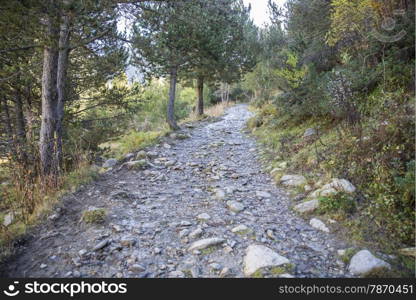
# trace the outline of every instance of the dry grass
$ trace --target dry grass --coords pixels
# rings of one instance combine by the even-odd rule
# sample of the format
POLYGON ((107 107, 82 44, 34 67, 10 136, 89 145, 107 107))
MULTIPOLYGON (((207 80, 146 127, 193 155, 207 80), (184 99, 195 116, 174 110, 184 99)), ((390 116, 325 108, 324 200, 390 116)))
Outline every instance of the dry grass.
POLYGON ((89 165, 85 160, 80 160, 74 170, 65 174, 57 179, 56 178, 49 180, 38 177, 29 180, 25 177, 24 170, 11 175, 11 184, 7 186, 7 189, 2 191, 2 195, 6 201, 0 209, 0 261, 10 253, 13 241, 26 232, 28 228, 43 220, 64 194, 75 191, 81 185, 89 182, 98 176, 97 170, 89 165), (3 217, 8 212, 12 212, 15 216, 13 223, 8 226, 3 226, 3 217))
POLYGON ((204 110, 204 115, 200 116, 198 116, 196 111, 192 112, 188 117, 181 122, 179 123, 193 122, 198 121, 204 119, 208 117, 219 117, 223 115, 225 110, 229 107, 235 105, 235 102, 221 102, 219 103, 214 105, 206 108, 204 110))
POLYGON ((235 102, 222 102, 212 106, 208 107, 205 111, 205 114, 212 117, 218 117, 224 114, 225 109, 234 105, 235 105, 235 102))

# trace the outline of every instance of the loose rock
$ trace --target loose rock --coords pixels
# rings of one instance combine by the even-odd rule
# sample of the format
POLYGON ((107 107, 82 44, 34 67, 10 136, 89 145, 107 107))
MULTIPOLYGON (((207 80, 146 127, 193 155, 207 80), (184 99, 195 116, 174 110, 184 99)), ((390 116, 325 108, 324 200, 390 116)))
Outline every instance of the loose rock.
POLYGON ((301 175, 283 175, 280 180, 280 182, 282 185, 289 186, 300 186, 306 184, 307 182, 305 177, 301 175))
POLYGON ((269 248, 261 245, 250 245, 246 251, 246 255, 244 259, 244 273, 246 276, 250 276, 260 269, 267 267, 272 267, 279 266, 290 263, 288 259, 278 254, 269 248))
POLYGON ((239 202, 235 201, 227 201, 227 205, 230 210, 237 213, 243 211, 245 207, 244 206, 244 205, 239 202))
POLYGON ((328 227, 320 220, 316 218, 312 218, 310 221, 310 225, 314 228, 315 228, 324 232, 327 232, 328 234, 329 230, 328 227))
POLYGON ((11 212, 10 212, 4 216, 3 225, 6 227, 12 224, 14 220, 14 214, 11 212))
POLYGON ((234 227, 231 231, 234 233, 240 233, 248 231, 250 229, 245 225, 241 225, 234 227))
POLYGON ((295 206, 294 205, 294 210, 300 213, 308 213, 312 212, 319 207, 319 200, 315 199, 300 203, 295 206))
POLYGON ((223 243, 225 240, 222 238, 207 238, 205 239, 199 240, 195 242, 190 246, 188 250, 190 251, 197 250, 201 250, 211 246, 214 246, 223 243))
POLYGON ((118 159, 111 158, 107 160, 106 160, 102 167, 105 168, 110 168, 116 165, 118 161, 116 160, 118 159))
POLYGON ((351 260, 348 269, 351 273, 355 275, 359 275, 363 276, 371 272, 376 270, 385 268, 389 269, 392 267, 388 263, 374 256, 370 251, 366 250, 361 250, 354 255, 351 260))
POLYGON ((203 214, 199 214, 197 217, 198 220, 203 221, 207 221, 211 219, 211 216, 210 215, 206 213, 201 213, 203 214))

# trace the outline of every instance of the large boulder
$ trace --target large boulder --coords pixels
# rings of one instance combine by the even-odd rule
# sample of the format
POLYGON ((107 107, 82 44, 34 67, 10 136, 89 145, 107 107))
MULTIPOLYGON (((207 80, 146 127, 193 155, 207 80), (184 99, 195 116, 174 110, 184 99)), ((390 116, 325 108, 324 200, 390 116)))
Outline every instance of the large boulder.
POLYGON ((246 251, 246 255, 244 258, 244 274, 247 276, 251 276, 257 271, 263 268, 270 267, 275 267, 291 263, 288 259, 278 254, 271 249, 265 246, 259 245, 250 245, 246 251))
POLYGON ((352 274, 360 276, 364 276, 369 273, 377 270, 386 268, 387 269, 391 268, 390 264, 374 256, 370 251, 366 250, 361 250, 354 255, 351 259, 348 269, 352 274))
POLYGON ((312 212, 318 208, 319 206, 319 201, 318 199, 314 199, 304 202, 300 203, 294 206, 294 210, 300 213, 308 213, 312 212))
POLYGON ((299 186, 303 185, 307 183, 307 181, 305 177, 301 175, 283 175, 280 180, 280 182, 282 185, 289 186, 299 186))
POLYGON ((310 197, 315 198, 321 196, 328 196, 336 194, 339 192, 343 192, 353 194, 356 190, 355 186, 352 183, 345 179, 341 179, 333 178, 330 183, 326 184, 319 189, 311 193, 310 197))

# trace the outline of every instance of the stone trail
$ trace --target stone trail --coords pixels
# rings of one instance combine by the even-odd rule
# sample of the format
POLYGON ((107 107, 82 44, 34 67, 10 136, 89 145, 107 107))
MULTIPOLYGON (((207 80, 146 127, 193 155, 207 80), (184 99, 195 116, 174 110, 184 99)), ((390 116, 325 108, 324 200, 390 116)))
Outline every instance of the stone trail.
POLYGON ((2 276, 19 277, 235 277, 254 276, 275 277, 338 277, 351 276, 336 254, 338 249, 346 246, 330 234, 314 228, 292 211, 290 201, 286 192, 275 185, 269 176, 263 172, 259 163, 255 141, 243 133, 244 124, 251 115, 246 105, 237 105, 228 109, 225 115, 214 123, 203 122, 165 139, 160 144, 128 157, 129 161, 142 161, 120 168, 120 164, 115 165, 98 180, 65 197, 49 218, 41 225, 37 227, 18 249, 16 254, 1 268, 2 276), (92 207, 103 208, 107 211, 106 222, 92 226, 80 221, 82 212, 92 207), (265 268, 261 274, 255 268, 265 268))

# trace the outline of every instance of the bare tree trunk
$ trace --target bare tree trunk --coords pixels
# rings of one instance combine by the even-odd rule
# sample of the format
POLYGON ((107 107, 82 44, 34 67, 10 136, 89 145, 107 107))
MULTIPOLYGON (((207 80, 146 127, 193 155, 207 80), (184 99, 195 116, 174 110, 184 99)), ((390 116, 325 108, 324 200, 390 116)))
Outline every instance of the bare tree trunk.
POLYGON ((167 109, 167 122, 169 126, 172 130, 178 130, 180 129, 175 120, 174 111, 174 103, 176 95, 177 74, 177 67, 173 67, 171 70, 170 75, 170 80, 169 99, 167 109))
POLYGON ((200 75, 197 79, 197 97, 198 95, 197 104, 197 112, 198 116, 202 116, 204 113, 204 103, 203 96, 204 82, 204 78, 201 76, 200 75))
POLYGON ((42 88, 42 111, 40 137, 40 149, 41 171, 43 175, 48 175, 56 171, 55 166, 55 135, 57 115, 57 94, 56 90, 57 84, 57 68, 59 36, 59 24, 52 14, 50 14, 45 21, 47 28, 48 44, 44 46, 43 61, 42 88))
POLYGON ((67 94, 66 91, 66 87, 68 64, 70 48, 69 49, 70 33, 70 28, 71 18, 68 14, 62 17, 62 22, 60 31, 59 42, 59 52, 57 64, 57 111, 56 134, 56 156, 57 170, 61 171, 62 167, 63 157, 62 141, 63 129, 62 125, 64 116, 64 106, 66 99, 67 94))

